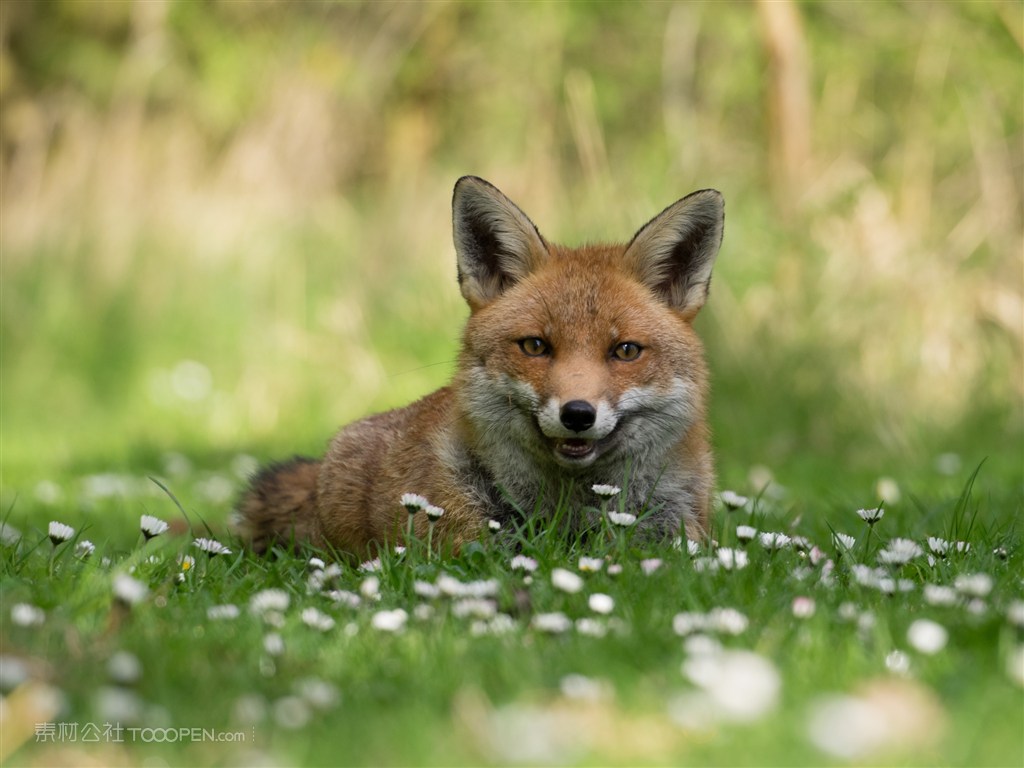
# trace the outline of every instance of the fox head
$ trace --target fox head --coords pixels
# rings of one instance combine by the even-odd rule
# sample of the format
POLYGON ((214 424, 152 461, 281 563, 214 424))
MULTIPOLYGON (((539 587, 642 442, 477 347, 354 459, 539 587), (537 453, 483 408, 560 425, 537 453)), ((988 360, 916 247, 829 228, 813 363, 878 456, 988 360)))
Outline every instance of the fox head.
POLYGON ((641 227, 627 244, 567 248, 547 242, 524 212, 487 181, 467 175, 456 183, 453 202, 453 225, 460 289, 471 310, 464 337, 456 390, 478 443, 486 444, 494 461, 522 464, 518 456, 529 455, 531 466, 595 476, 597 482, 616 482, 616 466, 668 465, 673 452, 692 450, 686 438, 693 429, 703 432, 707 376, 702 347, 690 324, 707 298, 713 264, 722 239, 725 212, 722 196, 715 190, 698 191, 676 202, 641 227))

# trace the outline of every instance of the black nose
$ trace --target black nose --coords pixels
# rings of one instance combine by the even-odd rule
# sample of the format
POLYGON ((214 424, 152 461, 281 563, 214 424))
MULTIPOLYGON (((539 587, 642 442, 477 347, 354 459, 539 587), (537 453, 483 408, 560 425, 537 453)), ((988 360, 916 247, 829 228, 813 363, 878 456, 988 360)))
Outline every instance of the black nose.
POLYGON ((561 422, 566 428, 575 432, 582 432, 593 426, 596 420, 596 410, 589 402, 581 400, 574 400, 566 403, 561 407, 560 416, 561 422))

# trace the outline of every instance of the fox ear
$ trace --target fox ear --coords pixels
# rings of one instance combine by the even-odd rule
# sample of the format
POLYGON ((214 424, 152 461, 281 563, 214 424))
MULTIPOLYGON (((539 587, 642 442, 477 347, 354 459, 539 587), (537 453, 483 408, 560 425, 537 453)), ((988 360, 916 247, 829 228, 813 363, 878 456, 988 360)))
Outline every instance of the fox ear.
POLYGON ((547 246, 536 227, 520 209, 494 186, 477 177, 465 176, 456 182, 453 198, 453 230, 460 288, 463 296, 474 310, 487 304, 511 286, 528 275, 547 258, 547 246))
POLYGON ((639 280, 654 291, 673 308, 689 317, 695 316, 705 302, 709 288, 712 268, 722 240, 724 225, 724 199, 717 190, 701 190, 693 193, 671 205, 645 225, 636 233, 627 247, 624 258, 639 280))

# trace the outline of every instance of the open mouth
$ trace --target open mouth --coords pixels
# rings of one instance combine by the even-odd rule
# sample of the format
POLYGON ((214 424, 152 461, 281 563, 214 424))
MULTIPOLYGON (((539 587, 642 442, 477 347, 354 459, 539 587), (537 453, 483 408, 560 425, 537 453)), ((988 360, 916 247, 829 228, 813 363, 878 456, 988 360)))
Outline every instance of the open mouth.
POLYGON ((580 460, 588 457, 595 452, 595 441, 591 439, 577 438, 556 438, 554 441, 554 448, 556 453, 565 458, 572 460, 580 460))

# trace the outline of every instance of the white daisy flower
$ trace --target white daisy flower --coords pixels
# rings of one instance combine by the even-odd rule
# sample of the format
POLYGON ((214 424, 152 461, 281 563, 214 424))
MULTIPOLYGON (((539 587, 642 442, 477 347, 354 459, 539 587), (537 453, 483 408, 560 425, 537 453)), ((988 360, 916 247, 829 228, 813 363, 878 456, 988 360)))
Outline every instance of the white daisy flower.
POLYGON ((584 636, 600 638, 606 636, 608 629, 606 623, 600 620, 588 617, 577 619, 574 625, 577 633, 584 636))
POLYGON ((311 677, 298 681, 295 686, 296 692, 304 699, 315 708, 321 710, 327 710, 336 706, 342 697, 338 689, 330 683, 321 679, 311 677))
POLYGON ((791 542, 791 538, 787 534, 776 532, 762 532, 759 537, 760 542, 763 547, 770 551, 778 550, 789 546, 791 542))
POLYGON ((934 537, 928 537, 927 542, 928 548, 932 554, 941 557, 945 557, 949 550, 950 546, 950 542, 940 538, 934 537))
POLYGON ((869 610, 863 610, 857 617, 856 623, 858 631, 863 634, 866 635, 873 630, 877 623, 877 619, 874 613, 869 610))
POLYGON ((363 598, 376 600, 380 599, 380 579, 374 576, 369 576, 360 583, 359 591, 363 598))
POLYGON ((718 563, 727 570, 739 570, 746 567, 748 563, 748 556, 746 552, 742 550, 722 547, 715 552, 718 563))
POLYGON ((886 657, 884 662, 887 669, 894 674, 902 676, 909 673, 911 664, 909 655, 899 650, 892 650, 886 657))
POLYGON ((928 619, 918 619, 911 624, 907 632, 907 639, 909 644, 918 651, 928 655, 932 655, 942 650, 948 642, 948 631, 941 625, 928 619))
POLYGON ((148 515, 142 515, 140 519, 140 529, 142 533, 147 541, 166 532, 169 528, 168 523, 154 516, 148 515))
POLYGON ((442 593, 450 597, 461 597, 480 598, 493 597, 499 592, 500 584, 496 579, 478 580, 463 582, 448 574, 441 573, 435 581, 442 593))
POLYGON ((876 523, 881 520, 884 515, 884 509, 880 506, 873 509, 859 509, 855 512, 862 520, 872 526, 876 523))
POLYGON ((792 546, 801 553, 806 553, 814 548, 814 544, 808 538, 801 536, 793 536, 791 539, 792 546))
POLYGON ((193 545, 211 557, 219 555, 228 555, 233 554, 231 550, 217 541, 212 539, 200 537, 193 540, 193 545))
POLYGON ((983 599, 975 597, 969 600, 965 607, 968 613, 975 616, 982 616, 986 614, 988 610, 988 605, 983 599))
POLYGON ((647 559, 640 560, 640 565, 642 572, 646 575, 650 575, 656 571, 657 569, 661 567, 663 561, 659 558, 651 558, 647 559))
POLYGON ((280 656, 284 651, 284 641, 280 634, 272 632, 265 635, 263 639, 263 647, 265 652, 271 656, 280 656))
POLYGON ((697 557, 693 559, 693 567, 695 572, 700 573, 716 573, 720 566, 716 558, 704 556, 702 557, 697 557))
POLYGON ((732 635, 739 635, 746 631, 749 625, 749 620, 743 613, 733 608, 713 608, 707 615, 707 627, 721 633, 732 635))
POLYGON ((606 570, 607 574, 612 576, 616 576, 622 573, 623 569, 622 565, 617 563, 613 563, 608 565, 606 570))
POLYGON ((427 505, 424 509, 425 514, 430 522, 435 522, 441 518, 445 514, 445 510, 442 507, 434 505, 427 505))
POLYGON ((797 618, 804 619, 810 618, 816 613, 816 604, 813 598, 805 596, 796 596, 793 601, 791 608, 793 616, 797 618))
POLYGON ((268 588, 260 591, 252 595, 249 602, 249 609, 251 613, 261 616, 271 611, 279 613, 285 612, 288 608, 290 604, 290 597, 288 593, 281 589, 273 588, 268 588))
POLYGON ((299 696, 286 695, 273 702, 272 710, 275 723, 281 728, 292 731, 298 731, 306 727, 312 719, 314 713, 308 702, 299 696))
POLYGON ((74 552, 75 555, 80 558, 86 558, 92 555, 95 551, 95 546, 91 541, 82 539, 76 545, 74 552))
POLYGON ((323 632, 330 631, 335 625, 335 620, 330 616, 320 611, 314 607, 310 607, 303 610, 300 615, 302 622, 311 628, 323 632))
POLYGON ((500 531, 502 527, 500 521, 493 519, 488 519, 488 530, 493 533, 496 533, 500 531))
POLYGON ((140 660, 132 653, 123 650, 115 652, 107 661, 107 670, 109 677, 116 683, 122 685, 133 685, 141 678, 143 670, 140 660))
POLYGON ((75 533, 75 529, 65 524, 55 521, 51 521, 48 526, 48 535, 53 545, 56 546, 74 537, 75 533))
POLYGON ((701 546, 698 542, 688 538, 678 537, 674 540, 673 545, 674 549, 682 550, 685 542, 685 548, 688 555, 692 557, 697 555, 700 552, 701 546))
POLYGON ((549 613, 539 613, 534 615, 531 621, 531 626, 538 631, 554 634, 560 634, 565 632, 572 628, 573 624, 571 620, 563 613, 559 612, 553 612, 549 613))
POLYGON ((970 543, 963 541, 958 541, 954 542, 955 551, 959 554, 965 554, 970 551, 971 547, 970 543))
POLYGON ((470 635, 477 637, 487 635, 495 636, 507 634, 517 629, 518 625, 514 619, 507 614, 502 613, 498 613, 491 619, 486 621, 480 620, 475 620, 470 623, 470 635))
POLYGON ((586 557, 580 557, 578 563, 578 569, 582 572, 600 572, 604 566, 604 560, 600 558, 586 557))
POLYGON ((881 748, 889 745, 895 740, 888 720, 875 703, 865 698, 840 695, 830 695, 818 698, 811 703, 806 721, 807 734, 812 744, 832 757, 851 762, 863 762, 881 748))
POLYGON ((718 653, 692 656, 683 661, 682 673, 707 694, 709 707, 720 717, 735 722, 752 722, 766 715, 776 707, 781 687, 781 677, 775 667, 768 659, 750 651, 724 650, 718 653))
POLYGON ((1024 644, 1019 644, 1009 652, 1006 661, 1006 671, 1011 681, 1015 683, 1018 687, 1024 688, 1024 644))
POLYGON ((421 580, 415 580, 413 586, 414 593, 419 597, 429 599, 435 599, 441 596, 441 590, 435 584, 421 580))
POLYGON ((741 495, 730 490, 723 490, 719 496, 720 500, 725 507, 731 511, 740 509, 746 506, 749 502, 749 498, 741 495))
POLYGON ((608 699, 612 693, 609 684, 602 680, 598 680, 578 674, 568 674, 561 679, 559 685, 562 695, 567 699, 590 702, 597 702, 608 699))
POLYGON ((382 571, 382 560, 378 557, 360 564, 358 570, 365 573, 372 573, 382 571))
POLYGON ((405 508, 409 515, 413 515, 419 511, 425 509, 430 505, 426 498, 420 495, 411 493, 406 493, 401 496, 400 503, 405 508))
POLYGON ((738 540, 745 543, 752 541, 756 537, 758 532, 754 527, 747 525, 740 525, 736 527, 736 535, 738 540))
POLYGON ((521 570, 530 573, 536 571, 538 564, 536 560, 530 557, 523 555, 515 555, 510 562, 510 568, 513 570, 521 570))
POLYGON ((1024 628, 1024 601, 1018 600, 1013 600, 1008 606, 1006 612, 1006 616, 1009 623, 1019 628, 1024 628))
POLYGON ((617 486, 605 484, 594 484, 592 487, 592 491, 601 498, 612 498, 620 493, 621 489, 617 486))
POLYGON ((359 595, 347 590, 336 589, 323 593, 326 597, 334 602, 350 608, 356 608, 360 606, 362 601, 359 595))
POLYGON ((894 479, 890 477, 880 477, 876 483, 875 490, 877 496, 884 502, 888 504, 895 504, 899 502, 901 498, 901 491, 898 482, 894 479))
POLYGON ((311 557, 307 562, 307 566, 312 570, 322 570, 327 566, 324 560, 318 557, 311 557))
POLYGON ((697 655, 712 654, 720 652, 723 647, 719 640, 709 635, 700 633, 690 635, 683 640, 683 648, 686 654, 691 655, 697 655))
POLYGON ((606 615, 611 613, 614 609, 614 599, 609 595, 602 593, 592 593, 588 599, 588 605, 591 611, 597 613, 606 615))
POLYGON ((177 559, 177 561, 180 566, 182 572, 187 572, 195 568, 195 560, 192 556, 186 555, 180 555, 177 559))
POLYGON ((11 607, 10 613, 12 622, 16 625, 23 627, 40 626, 45 622, 45 612, 37 606, 26 603, 17 603, 11 607))
POLYGON ((555 568, 551 574, 551 581, 553 586, 560 590, 571 594, 579 592, 583 587, 583 581, 581 577, 574 573, 565 569, 559 568, 555 568))
POLYGON ((956 605, 960 599, 957 591, 953 588, 945 585, 925 584, 922 593, 924 601, 930 605, 942 607, 948 607, 956 605))
POLYGON ((613 524, 618 526, 627 527, 634 525, 637 519, 636 515, 629 513, 611 511, 607 513, 609 521, 613 524))
POLYGON ((207 608, 207 618, 212 621, 221 620, 232 620, 236 618, 240 615, 240 610, 237 605, 231 604, 223 604, 219 605, 214 605, 207 608))
POLYGON ((840 552, 847 552, 852 550, 856 543, 856 538, 846 534, 838 532, 833 532, 833 542, 836 548, 840 552))
POLYGON ((856 619, 860 612, 856 604, 847 601, 842 603, 838 606, 837 613, 840 618, 845 621, 852 621, 856 619))
POLYGON ((885 549, 880 550, 877 555, 879 562, 888 565, 903 565, 909 562, 913 559, 922 555, 924 550, 915 542, 909 539, 903 538, 893 538, 888 543, 885 549))
POLYGON ((310 594, 315 594, 322 591, 326 583, 323 570, 312 570, 307 579, 307 592, 310 594))
POLYGON ((408 619, 408 613, 404 610, 399 608, 392 610, 385 610, 376 612, 371 619, 371 626, 379 631, 394 632, 398 632, 403 630, 408 619))
POLYGON ((908 579, 895 579, 888 576, 883 576, 878 579, 876 586, 882 593, 890 595, 900 592, 910 592, 914 590, 915 586, 914 582, 908 579))
POLYGON ((458 618, 471 618, 485 620, 492 618, 497 614, 497 609, 496 604, 493 600, 477 598, 460 598, 452 602, 451 607, 451 611, 452 615, 458 618))
POLYGON ((145 599, 148 594, 148 587, 141 582, 124 573, 119 573, 114 578, 112 584, 112 588, 115 598, 128 605, 133 605, 145 599))
POLYGON ((42 503, 50 506, 55 505, 61 501, 63 497, 63 491, 59 485, 52 481, 48 480, 42 480, 35 486, 34 493, 36 499, 42 503))
POLYGON ((674 615, 672 623, 674 633, 680 636, 684 637, 698 631, 704 631, 707 627, 707 620, 704 614, 696 612, 682 612, 674 615))
POLYGON ((0 520, 0 543, 7 546, 15 546, 20 542, 22 535, 20 530, 6 522, 0 520))
POLYGON ((957 591, 967 596, 977 598, 984 598, 990 593, 993 587, 993 580, 988 574, 982 573, 975 573, 973 574, 962 574, 955 579, 954 586, 957 591))

